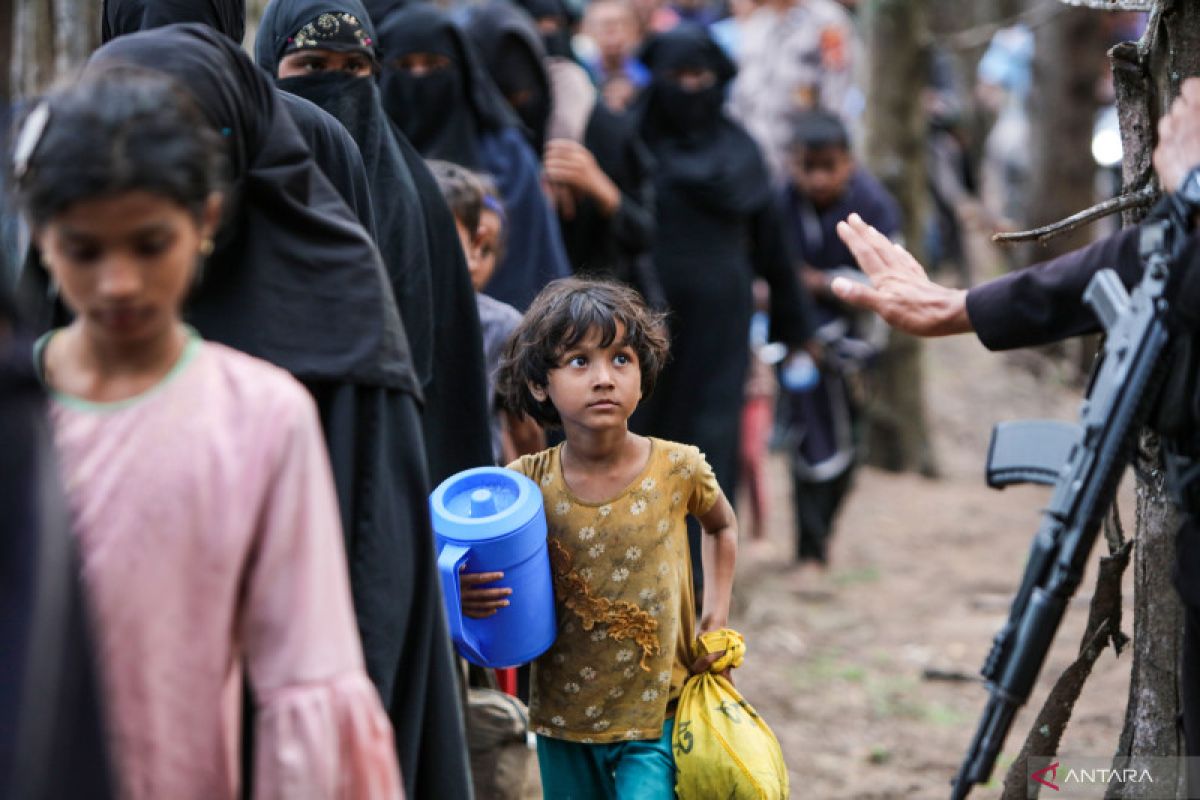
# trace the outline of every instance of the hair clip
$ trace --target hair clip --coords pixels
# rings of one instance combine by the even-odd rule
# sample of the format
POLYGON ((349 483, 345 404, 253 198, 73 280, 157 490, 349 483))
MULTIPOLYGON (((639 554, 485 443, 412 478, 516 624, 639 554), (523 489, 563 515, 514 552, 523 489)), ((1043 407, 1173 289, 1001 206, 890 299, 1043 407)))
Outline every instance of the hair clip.
POLYGON ((13 154, 13 169, 14 177, 18 180, 22 179, 28 171, 30 161, 47 128, 50 116, 49 104, 43 100, 28 116, 22 126, 15 143, 13 154))

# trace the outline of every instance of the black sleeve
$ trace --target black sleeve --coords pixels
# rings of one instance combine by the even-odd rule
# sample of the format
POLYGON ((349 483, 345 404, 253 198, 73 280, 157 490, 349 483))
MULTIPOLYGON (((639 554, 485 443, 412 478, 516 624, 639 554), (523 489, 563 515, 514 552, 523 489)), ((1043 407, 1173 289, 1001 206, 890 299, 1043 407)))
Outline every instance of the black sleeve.
POLYGON ((770 300, 771 340, 798 346, 808 340, 815 330, 815 314, 811 296, 798 279, 793 266, 793 255, 784 233, 782 216, 774 198, 751 218, 751 257, 755 272, 769 284, 770 300))
POLYGON ((1098 324, 1092 312, 1082 302, 1083 293, 1092 276, 1101 269, 1114 268, 1126 286, 1130 287, 1140 279, 1141 269, 1138 253, 1138 227, 1131 227, 1090 245, 1059 257, 1001 277, 972 288, 967 295, 967 312, 976 333, 985 346, 992 350, 1002 350, 1043 344, 1098 330, 1098 324))

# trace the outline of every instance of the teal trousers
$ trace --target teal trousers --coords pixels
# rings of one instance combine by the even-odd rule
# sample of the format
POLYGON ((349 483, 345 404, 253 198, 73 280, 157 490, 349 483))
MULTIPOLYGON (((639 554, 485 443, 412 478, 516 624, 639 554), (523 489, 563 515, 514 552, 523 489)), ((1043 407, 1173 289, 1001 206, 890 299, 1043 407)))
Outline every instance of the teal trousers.
POLYGON ((672 749, 673 717, 664 722, 663 735, 658 740, 626 741, 608 744, 585 744, 538 736, 537 749, 544 800, 674 800, 675 767, 672 749))

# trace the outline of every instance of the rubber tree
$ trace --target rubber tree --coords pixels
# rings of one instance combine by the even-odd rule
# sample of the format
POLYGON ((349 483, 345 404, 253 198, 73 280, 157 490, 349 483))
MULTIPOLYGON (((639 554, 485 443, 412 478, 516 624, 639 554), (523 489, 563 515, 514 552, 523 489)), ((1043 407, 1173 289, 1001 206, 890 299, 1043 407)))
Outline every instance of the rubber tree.
MULTIPOLYGON (((904 220, 903 234, 906 246, 921 260, 927 200, 925 160, 927 123, 920 103, 913 100, 920 96, 928 76, 929 0, 869 0, 864 7, 868 61, 865 155, 867 165, 899 201, 904 220)), ((871 463, 892 471, 915 470, 931 476, 937 469, 928 434, 923 374, 923 349, 918 339, 894 332, 875 372, 867 435, 868 458, 871 463)))
MULTIPOLYGON (((1137 477, 1137 541, 1135 567, 1134 647, 1130 695, 1118 755, 1175 756, 1184 752, 1178 722, 1180 707, 1178 677, 1184 616, 1171 582, 1179 514, 1167 492, 1158 442, 1147 433, 1139 450, 1137 477)), ((1145 36, 1138 42, 1119 45, 1111 51, 1124 151, 1123 175, 1125 192, 1143 188, 1154 180, 1151 156, 1156 139, 1156 121, 1167 111, 1184 78, 1200 74, 1200 4, 1190 0, 1154 0, 1145 36)), ((1144 797, 1147 787, 1131 783, 1109 797, 1132 798, 1144 797)), ((1136 223, 1145 212, 1127 212, 1125 223, 1136 223)))

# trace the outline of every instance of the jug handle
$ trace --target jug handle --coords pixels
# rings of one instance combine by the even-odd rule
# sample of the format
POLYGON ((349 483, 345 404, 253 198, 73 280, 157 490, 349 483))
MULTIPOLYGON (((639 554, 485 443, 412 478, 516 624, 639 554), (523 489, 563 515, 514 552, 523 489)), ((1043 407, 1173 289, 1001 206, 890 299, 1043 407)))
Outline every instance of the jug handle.
POLYGON ((438 566, 444 595, 447 605, 447 617, 452 638, 458 645, 464 656, 470 661, 480 666, 488 666, 466 629, 463 620, 459 576, 460 568, 470 554, 471 548, 447 543, 438 556, 438 566))

